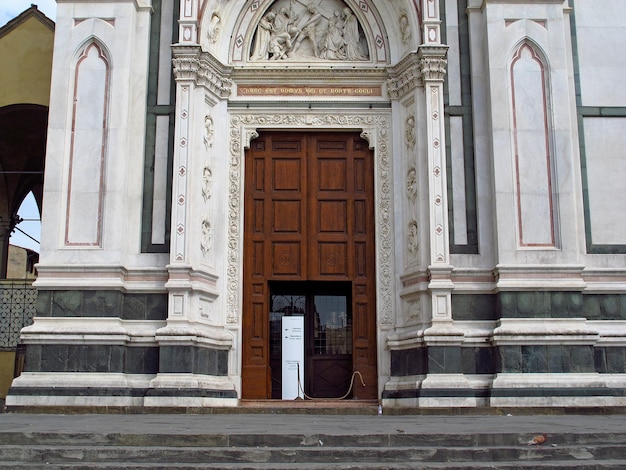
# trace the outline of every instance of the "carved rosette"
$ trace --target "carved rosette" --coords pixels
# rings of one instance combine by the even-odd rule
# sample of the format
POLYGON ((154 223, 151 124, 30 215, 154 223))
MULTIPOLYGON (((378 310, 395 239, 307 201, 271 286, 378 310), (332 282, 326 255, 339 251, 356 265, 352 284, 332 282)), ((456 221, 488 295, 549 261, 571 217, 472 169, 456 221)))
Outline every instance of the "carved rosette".
POLYGON ((239 323, 241 308, 241 284, 242 272, 241 257, 242 235, 241 230, 243 217, 242 190, 243 175, 242 160, 244 150, 252 139, 258 136, 256 129, 261 127, 278 129, 290 127, 327 129, 332 128, 359 128, 363 130, 362 135, 375 150, 377 187, 376 202, 378 269, 377 297, 379 301, 378 307, 378 318, 381 325, 389 326, 393 325, 393 306, 394 302, 393 287, 393 247, 392 218, 391 157, 389 148, 390 128, 390 118, 387 114, 365 115, 341 114, 277 114, 236 114, 230 117, 230 135, 229 192, 227 276, 227 321, 230 325, 239 323))

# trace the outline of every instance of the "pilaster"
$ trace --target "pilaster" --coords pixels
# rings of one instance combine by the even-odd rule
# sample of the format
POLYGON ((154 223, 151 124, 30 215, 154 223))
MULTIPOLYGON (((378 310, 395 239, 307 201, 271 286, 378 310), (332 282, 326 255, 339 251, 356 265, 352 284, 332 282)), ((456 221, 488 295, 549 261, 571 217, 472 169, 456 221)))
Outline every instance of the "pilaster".
MULTIPOLYGON (((216 133, 212 110, 231 92, 227 69, 211 56, 202 52, 200 46, 181 38, 181 42, 173 47, 173 70, 176 83, 176 99, 172 195, 171 247, 166 286, 169 295, 167 325, 156 331, 156 339, 159 345, 159 372, 151 384, 152 390, 145 402, 150 406, 203 406, 210 404, 224 406, 236 404, 237 385, 232 373, 231 353, 234 347, 234 335, 225 328, 223 319, 219 313, 220 292, 218 282, 220 278, 213 253, 216 249, 214 235, 218 210, 213 202, 215 163, 212 158, 216 133)), ((195 12, 195 2, 182 2, 181 7, 181 18, 186 17, 185 4, 195 12)))
POLYGON ((452 322, 451 301, 451 292, 453 285, 451 280, 452 268, 450 260, 448 229, 448 212, 446 166, 443 96, 443 83, 446 70, 447 47, 443 45, 421 46, 418 51, 421 74, 424 83, 427 145, 429 203, 430 275, 429 288, 432 300, 432 322, 452 322))

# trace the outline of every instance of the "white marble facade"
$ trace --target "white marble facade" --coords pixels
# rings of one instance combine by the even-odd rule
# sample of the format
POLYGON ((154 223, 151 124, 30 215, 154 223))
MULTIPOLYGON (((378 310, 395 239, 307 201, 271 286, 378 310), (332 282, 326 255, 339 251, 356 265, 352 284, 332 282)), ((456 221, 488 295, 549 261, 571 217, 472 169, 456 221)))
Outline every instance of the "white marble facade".
POLYGON ((355 130, 367 140, 374 155, 376 241, 378 395, 384 406, 624 406, 626 402, 626 225, 621 195, 625 164, 626 94, 620 84, 626 70, 624 55, 626 4, 621 0, 497 0, 180 0, 180 11, 174 11, 172 0, 159 1, 160 22, 154 21, 152 0, 67 0, 58 4, 49 125, 39 278, 39 292, 110 292, 167 296, 167 312, 160 318, 133 318, 76 307, 80 315, 42 314, 21 335, 30 350, 45 351, 56 345, 161 349, 158 372, 134 367, 103 371, 34 365, 15 380, 6 405, 121 406, 236 406, 241 396, 244 154, 260 130, 355 130), (186 347, 225 353, 226 373, 206 374, 168 367, 165 352, 186 347), (176 106, 155 118, 156 134, 153 146, 146 145, 150 47, 158 47, 156 106, 176 106), (77 390, 95 388, 146 392, 92 396, 77 390), (145 212, 145 171, 153 172, 149 212, 145 212), (66 392, 49 397, 38 390, 66 386, 66 392), (147 250, 141 234, 149 230, 148 243, 168 250, 147 250), (159 41, 150 38, 151 24, 162 32, 159 41), (171 154, 167 135, 171 123, 174 129, 171 154), (154 155, 153 166, 145 165, 149 147, 154 155), (589 367, 576 369, 579 354, 589 367), (177 33, 176 45, 166 39, 177 33), (195 393, 169 394, 180 389, 195 393))

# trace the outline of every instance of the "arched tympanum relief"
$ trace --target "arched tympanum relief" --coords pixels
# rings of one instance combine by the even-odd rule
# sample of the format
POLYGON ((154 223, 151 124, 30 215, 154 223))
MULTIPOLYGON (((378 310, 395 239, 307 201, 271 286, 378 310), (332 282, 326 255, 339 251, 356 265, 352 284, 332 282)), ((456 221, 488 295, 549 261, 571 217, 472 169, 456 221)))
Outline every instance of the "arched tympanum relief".
POLYGON ((295 59, 300 60, 315 60, 313 59, 360 61, 369 60, 369 50, 363 29, 353 11, 342 0, 310 0, 306 2, 295 0, 277 0, 269 8, 258 23, 250 49, 249 60, 254 61, 295 59))
POLYGON ((283 61, 314 63, 327 61, 342 62, 388 63, 388 49, 387 36, 382 26, 383 22, 376 10, 369 0, 262 0, 258 0, 247 4, 237 21, 232 39, 231 59, 234 64, 243 62, 256 63, 283 61))

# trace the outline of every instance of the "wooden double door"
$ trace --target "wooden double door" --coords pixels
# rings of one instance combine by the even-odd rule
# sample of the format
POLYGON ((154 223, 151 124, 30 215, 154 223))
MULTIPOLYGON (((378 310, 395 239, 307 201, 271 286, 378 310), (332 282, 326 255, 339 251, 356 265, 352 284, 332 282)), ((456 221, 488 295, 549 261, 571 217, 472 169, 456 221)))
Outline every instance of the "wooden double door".
POLYGON ((280 315, 305 315, 305 393, 313 397, 339 397, 347 392, 353 372, 359 371, 365 383, 365 388, 356 379, 351 398, 370 399, 377 397, 375 232, 374 203, 374 158, 367 142, 354 132, 260 132, 260 136, 252 142, 245 156, 243 322, 242 399, 280 398, 280 347, 277 343, 276 322, 280 315))

